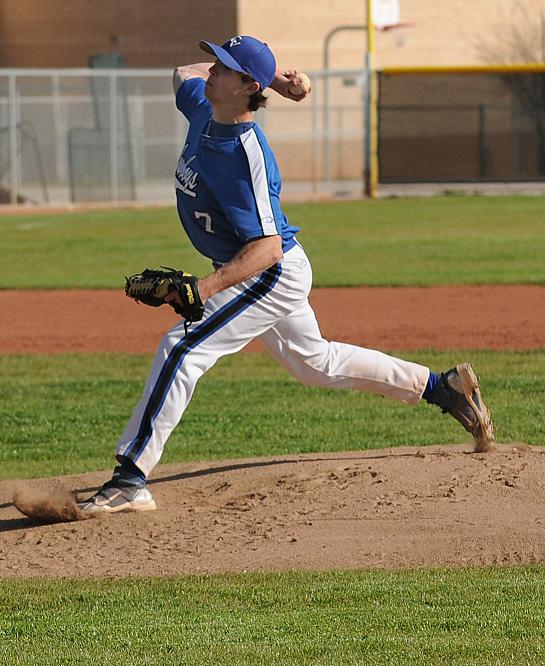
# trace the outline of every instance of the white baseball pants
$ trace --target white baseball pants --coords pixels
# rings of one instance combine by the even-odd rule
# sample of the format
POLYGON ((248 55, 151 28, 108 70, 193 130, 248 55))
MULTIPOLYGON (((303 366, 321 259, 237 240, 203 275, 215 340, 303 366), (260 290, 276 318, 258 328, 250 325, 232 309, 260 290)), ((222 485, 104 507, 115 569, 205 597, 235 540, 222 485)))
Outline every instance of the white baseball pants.
POLYGON ((395 399, 410 404, 418 403, 426 386, 429 375, 429 368, 392 357, 380 352, 323 339, 313 311, 308 301, 312 280, 311 266, 302 248, 298 245, 285 253, 282 262, 258 276, 215 295, 207 301, 203 320, 192 325, 186 336, 183 320, 167 333, 160 343, 142 396, 117 445, 116 454, 126 456, 147 476, 160 460, 167 438, 180 421, 200 377, 222 357, 239 351, 253 339, 260 338, 273 356, 300 381, 307 385, 359 390, 395 399))

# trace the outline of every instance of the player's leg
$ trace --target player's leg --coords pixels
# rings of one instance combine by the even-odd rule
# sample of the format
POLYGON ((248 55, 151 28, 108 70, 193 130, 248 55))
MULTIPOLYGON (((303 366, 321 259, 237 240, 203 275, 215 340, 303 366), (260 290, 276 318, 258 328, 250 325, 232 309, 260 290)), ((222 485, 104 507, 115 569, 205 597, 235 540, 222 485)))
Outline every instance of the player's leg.
POLYGON ((255 337, 261 334, 305 298, 307 287, 292 285, 287 264, 283 276, 281 267, 275 266, 258 277, 219 293, 207 301, 204 320, 193 326, 186 336, 182 320, 162 340, 155 356, 152 368, 141 398, 118 443, 116 457, 119 463, 111 480, 97 493, 80 507, 87 511, 101 511, 148 510, 156 507, 145 483, 148 475, 160 459, 167 439, 180 420, 190 401, 198 379, 223 356, 237 352, 255 337))
POLYGON ((260 337, 272 355, 304 384, 357 390, 374 393, 410 404, 416 404, 423 398, 429 403, 438 405, 443 411, 452 415, 474 436, 478 450, 486 450, 492 446, 494 440, 490 415, 481 398, 477 376, 469 364, 462 364, 440 375, 433 373, 426 367, 375 351, 348 344, 326 341, 322 336, 312 308, 307 302, 260 337))
POLYGON ((307 301, 297 310, 276 324, 260 338, 273 356, 303 383, 309 385, 358 390, 391 398, 415 405, 420 399, 428 381, 429 369, 420 365, 387 355, 379 351, 367 349, 350 344, 327 341, 322 336, 314 312, 307 301))

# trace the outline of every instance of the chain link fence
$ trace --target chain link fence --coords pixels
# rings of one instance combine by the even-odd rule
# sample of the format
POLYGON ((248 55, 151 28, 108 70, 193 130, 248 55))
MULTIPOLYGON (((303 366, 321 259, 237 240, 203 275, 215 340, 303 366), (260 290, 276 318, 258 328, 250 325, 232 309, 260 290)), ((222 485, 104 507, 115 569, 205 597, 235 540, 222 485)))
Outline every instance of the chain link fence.
MULTIPOLYGON (((61 204, 98 201, 111 202, 173 203, 173 174, 188 125, 174 105, 170 70, 93 69, 0 70, 0 203, 61 204)), ((379 182, 386 192, 393 184, 442 183, 544 182, 545 178, 545 67, 529 69, 498 68, 494 71, 387 70, 379 74, 378 134, 379 182)), ((280 164, 284 194, 292 198, 325 195, 362 195, 363 189, 365 75, 362 69, 312 72, 313 93, 299 105, 270 92, 268 109, 256 113, 256 121, 263 127, 280 164)))
POLYGON ((483 68, 467 71, 443 70, 383 72, 379 74, 379 163, 381 183, 466 182, 545 182, 545 67, 533 66, 525 70, 522 66, 488 71, 483 68))
MULTIPOLYGON (((173 201, 173 174, 187 128, 185 118, 176 110, 171 86, 172 72, 167 70, 81 69, 48 70, 0 70, 0 201, 7 203, 63 204, 73 202, 105 201, 109 202, 130 201, 164 203, 173 201)), ((312 73, 313 94, 298 105, 271 92, 267 110, 258 112, 256 120, 264 129, 277 156, 284 181, 284 191, 294 196, 311 194, 360 193, 362 189, 363 129, 362 74, 359 70, 312 73), (325 110, 322 101, 326 84, 330 102, 325 110)))

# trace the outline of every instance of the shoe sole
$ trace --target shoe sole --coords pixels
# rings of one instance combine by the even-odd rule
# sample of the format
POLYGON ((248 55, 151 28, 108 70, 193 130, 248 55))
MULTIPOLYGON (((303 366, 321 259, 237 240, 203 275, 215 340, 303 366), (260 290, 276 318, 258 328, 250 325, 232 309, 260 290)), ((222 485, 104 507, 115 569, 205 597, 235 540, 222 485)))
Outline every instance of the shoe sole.
POLYGON ((461 382, 465 397, 477 416, 483 435, 482 437, 474 437, 476 443, 475 452, 486 452, 493 449, 495 442, 490 411, 486 407, 481 396, 478 377, 469 363, 464 363, 456 366, 456 369, 461 382), (475 395, 479 404, 476 403, 473 397, 475 395))
POLYGON ((132 503, 128 502, 117 507, 111 507, 107 505, 93 505, 97 508, 93 510, 85 509, 83 504, 78 505, 81 510, 86 513, 107 513, 130 512, 143 512, 156 510, 156 505, 154 499, 149 502, 143 503, 132 503))

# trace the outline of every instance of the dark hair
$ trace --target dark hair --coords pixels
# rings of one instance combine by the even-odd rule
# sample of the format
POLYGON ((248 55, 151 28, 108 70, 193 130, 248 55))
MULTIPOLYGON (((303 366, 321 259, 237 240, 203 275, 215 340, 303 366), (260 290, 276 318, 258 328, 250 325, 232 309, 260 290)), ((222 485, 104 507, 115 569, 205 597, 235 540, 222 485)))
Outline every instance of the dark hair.
MULTIPOLYGON (((268 98, 264 95, 260 89, 249 97, 248 106, 248 110, 253 112, 258 110, 260 108, 265 108, 267 103, 268 98)), ((251 83, 254 81, 252 77, 246 74, 240 74, 243 83, 251 83)))

